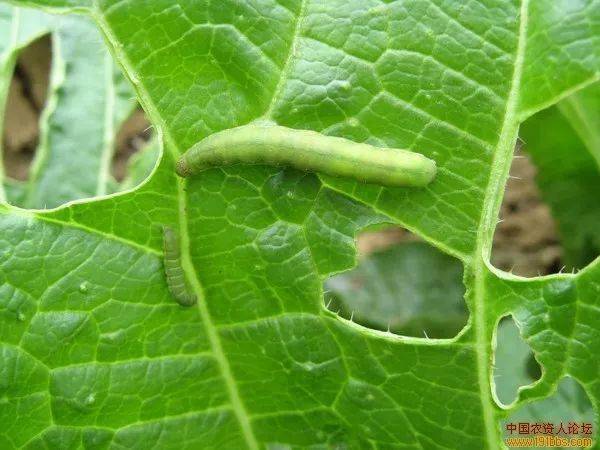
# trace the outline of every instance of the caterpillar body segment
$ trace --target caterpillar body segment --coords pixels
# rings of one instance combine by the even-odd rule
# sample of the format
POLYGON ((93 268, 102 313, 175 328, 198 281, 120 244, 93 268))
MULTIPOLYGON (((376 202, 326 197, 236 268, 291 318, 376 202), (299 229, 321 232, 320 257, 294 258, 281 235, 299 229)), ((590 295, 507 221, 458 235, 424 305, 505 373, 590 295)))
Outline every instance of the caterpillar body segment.
POLYGON ((301 170, 318 172, 334 176, 351 178, 363 182, 391 186, 402 186, 423 187, 430 183, 436 175, 436 165, 434 161, 418 153, 399 149, 378 147, 338 137, 328 136, 312 131, 292 129, 275 125, 259 125, 254 124, 239 127, 215 133, 191 147, 177 162, 177 173, 184 178, 210 168, 238 163, 247 164, 260 164, 280 166, 290 166, 301 170))
POLYGON ((195 304, 197 300, 196 295, 191 290, 187 281, 186 276, 181 264, 181 258, 179 240, 177 235, 171 227, 163 227, 163 234, 164 256, 164 267, 169 290, 179 304, 183 306, 191 306, 195 304))

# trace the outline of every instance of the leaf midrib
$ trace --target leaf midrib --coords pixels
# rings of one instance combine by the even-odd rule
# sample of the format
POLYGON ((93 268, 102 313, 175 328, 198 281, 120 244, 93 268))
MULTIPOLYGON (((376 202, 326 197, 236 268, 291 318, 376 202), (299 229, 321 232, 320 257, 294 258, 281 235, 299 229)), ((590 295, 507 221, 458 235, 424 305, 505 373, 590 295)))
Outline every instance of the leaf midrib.
POLYGON ((100 162, 99 174, 97 182, 96 191, 96 196, 106 195, 110 176, 110 165, 114 151, 116 131, 115 128, 115 94, 116 96, 113 75, 113 66, 112 57, 105 51, 104 62, 104 75, 106 98, 104 112, 104 127, 102 151, 100 162))
POLYGON ((571 109, 575 117, 571 117, 573 116, 565 105, 558 104, 558 109, 579 137, 595 161, 600 170, 600 129, 594 126, 590 121, 588 115, 584 110, 584 108, 578 95, 572 95, 563 100, 571 109), (578 124, 581 126, 574 126, 578 124))
POLYGON ((473 309, 473 323, 475 334, 475 349, 477 356, 477 374, 488 445, 489 449, 499 449, 498 426, 496 422, 495 405, 492 395, 491 362, 491 342, 493 327, 486 327, 485 290, 486 265, 489 261, 494 233, 506 183, 512 160, 512 155, 518 131, 518 115, 520 88, 525 55, 527 32, 529 0, 521 0, 518 38, 512 77, 500 134, 491 166, 490 177, 484 198, 480 224, 477 235, 476 248, 472 262, 475 279, 473 309))
MULTIPOLYGON (((241 399, 237 385, 222 347, 217 329, 212 320, 205 302, 205 298, 201 284, 195 273, 190 252, 190 242, 186 209, 185 180, 177 179, 179 220, 182 266, 189 282, 197 297, 197 305, 203 325, 207 334, 211 350, 220 369, 229 397, 232 408, 240 426, 243 437, 249 449, 258 450, 259 446, 251 426, 248 413, 241 399)), ((171 153, 172 157, 176 160, 182 153, 146 89, 136 75, 132 64, 120 45, 96 0, 93 1, 93 8, 90 13, 104 35, 110 50, 132 84, 150 120, 156 127, 165 144, 164 148, 171 153)))
POLYGON ((305 12, 308 0, 301 0, 300 8, 294 24, 294 28, 292 38, 287 56, 284 61, 283 66, 281 70, 279 79, 268 107, 263 115, 263 119, 272 120, 275 107, 283 92, 287 80, 292 67, 292 62, 296 54, 298 42, 303 22, 306 16, 305 12))

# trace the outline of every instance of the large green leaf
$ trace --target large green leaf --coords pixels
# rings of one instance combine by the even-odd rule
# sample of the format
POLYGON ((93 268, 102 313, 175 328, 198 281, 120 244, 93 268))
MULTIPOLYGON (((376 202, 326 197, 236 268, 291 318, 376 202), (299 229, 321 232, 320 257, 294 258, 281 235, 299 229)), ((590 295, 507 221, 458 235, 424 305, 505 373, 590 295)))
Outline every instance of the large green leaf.
POLYGON ((422 448, 501 449, 501 421, 511 412, 497 406, 492 395, 492 336, 498 318, 511 312, 523 326, 522 333, 545 369, 539 383, 521 392, 513 408, 551 393, 565 374, 579 381, 597 408, 600 397, 598 350, 600 346, 600 262, 577 274, 522 280, 488 265, 493 233, 520 120, 598 78, 600 5, 599 1, 486 0, 471 4, 446 1, 300 0, 149 1, 135 0, 18 2, 85 12, 97 23, 165 144, 162 160, 146 183, 134 191, 43 213, 2 207, 0 218, 0 310, 2 314, 1 415, 3 446, 123 448, 422 448), (445 340, 395 337, 347 322, 324 309, 322 280, 354 265, 354 236, 360 229, 381 221, 401 224, 463 262, 470 320, 457 338, 445 340), (263 166, 216 168, 183 182, 173 172, 174 159, 204 135, 257 119, 421 152, 437 161, 440 174, 427 189, 390 189, 263 166), (183 266, 200 301, 195 309, 183 309, 169 296, 161 267, 161 225, 170 225, 181 234, 183 266))

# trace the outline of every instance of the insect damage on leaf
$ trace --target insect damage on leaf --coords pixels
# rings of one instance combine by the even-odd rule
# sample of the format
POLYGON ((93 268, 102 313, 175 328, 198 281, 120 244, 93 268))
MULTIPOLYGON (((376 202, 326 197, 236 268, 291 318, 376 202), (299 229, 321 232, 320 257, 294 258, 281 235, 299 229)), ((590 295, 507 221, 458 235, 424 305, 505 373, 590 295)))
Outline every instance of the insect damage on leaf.
POLYGON ((343 138, 324 135, 313 131, 292 129, 273 125, 247 125, 216 133, 202 140, 189 149, 180 159, 177 164, 177 173, 183 177, 195 174, 213 167, 237 163, 250 164, 283 165, 306 171, 320 172, 328 175, 355 179, 362 182, 378 184, 388 186, 422 187, 428 185, 436 176, 436 165, 434 161, 418 153, 399 149, 378 147, 363 143, 358 143, 343 138))
POLYGON ((164 265, 167 282, 169 290, 179 304, 183 306, 191 306, 195 304, 197 300, 196 296, 190 289, 183 269, 181 264, 181 260, 179 240, 173 229, 165 226, 163 230, 164 260, 164 265))

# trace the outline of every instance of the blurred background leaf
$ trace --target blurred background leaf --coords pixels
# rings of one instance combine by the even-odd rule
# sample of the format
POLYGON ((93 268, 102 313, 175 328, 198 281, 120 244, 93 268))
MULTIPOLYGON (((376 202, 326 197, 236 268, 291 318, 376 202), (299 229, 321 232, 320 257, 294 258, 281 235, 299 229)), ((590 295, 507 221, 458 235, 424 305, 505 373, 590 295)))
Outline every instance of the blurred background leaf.
MULTIPOLYGON (((0 75, 0 104, 6 103, 8 92, 17 59, 26 47, 41 36, 50 33, 52 49, 50 76, 47 92, 37 95, 46 97, 39 121, 38 143, 27 181, 6 177, 4 183, 4 193, 9 203, 17 206, 40 209, 53 208, 70 201, 104 195, 134 187, 148 175, 158 159, 158 145, 154 144, 150 150, 130 163, 132 174, 121 184, 110 171, 117 144, 117 137, 124 123, 133 113, 137 105, 135 93, 110 54, 97 28, 88 17, 80 16, 55 16, 1 4, 0 14, 4 32, 11 31, 16 37, 2 41, 2 65, 0 75)), ((15 125, 24 120, 17 110, 9 110, 11 122, 15 125)), ((5 151, 4 159, 9 160, 12 156, 5 151)))
POLYGON ((590 263, 600 252, 600 84, 596 83, 564 99, 560 103, 533 116, 522 125, 520 134, 524 142, 524 148, 531 156, 538 169, 536 179, 544 200, 551 207, 552 213, 557 221, 564 254, 562 259, 567 271, 576 268, 581 268, 590 263))
POLYGON ((463 267, 459 260, 442 253, 435 248, 423 242, 406 242, 372 254, 361 260, 353 270, 332 277, 325 284, 327 292, 325 300, 332 311, 338 311, 344 317, 371 328, 391 331, 398 334, 422 337, 443 338, 454 337, 466 323, 468 315, 464 299, 464 286, 462 282, 463 267))
MULTIPOLYGON (((35 10, 22 9, 5 4, 0 4, 0 111, 0 129, 4 129, 5 118, 4 107, 6 103, 17 57, 22 50, 33 41, 50 30, 54 17, 35 10)), ((0 201, 6 200, 8 194, 14 195, 17 200, 23 199, 23 191, 14 184, 7 190, 0 183, 0 201)), ((4 181, 4 164, 0 164, 0 179, 4 181)))

